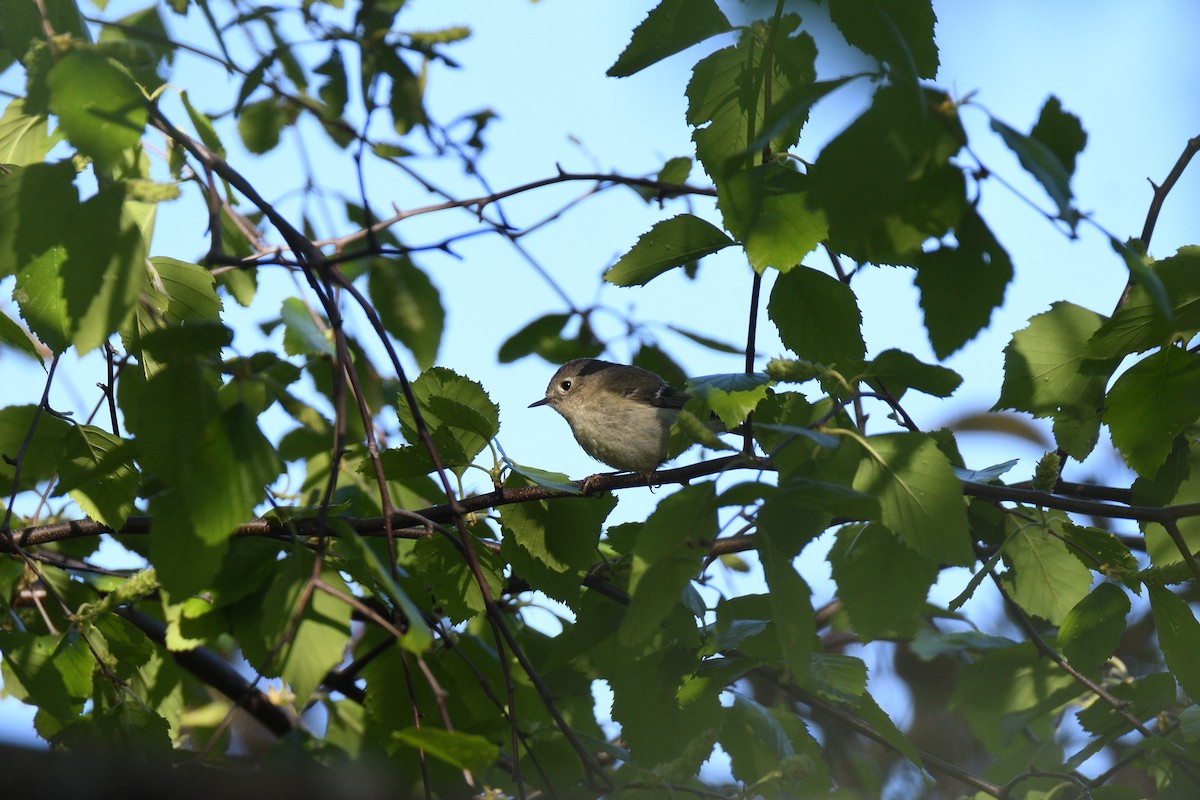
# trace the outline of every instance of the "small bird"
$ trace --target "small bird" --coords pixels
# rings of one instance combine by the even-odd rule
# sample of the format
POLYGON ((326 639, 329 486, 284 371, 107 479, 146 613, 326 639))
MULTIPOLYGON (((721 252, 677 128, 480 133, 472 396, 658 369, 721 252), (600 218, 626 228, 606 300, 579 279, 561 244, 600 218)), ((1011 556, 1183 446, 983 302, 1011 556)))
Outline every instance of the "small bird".
MULTIPOLYGON (((655 373, 642 368, 586 358, 579 358, 566 363, 553 376, 542 399, 530 404, 529 408, 548 405, 566 419, 578 443, 590 456, 620 471, 650 472, 668 460, 668 442, 671 426, 691 395, 671 386, 655 373)), ((726 430, 715 417, 709 425, 718 433, 726 430)))

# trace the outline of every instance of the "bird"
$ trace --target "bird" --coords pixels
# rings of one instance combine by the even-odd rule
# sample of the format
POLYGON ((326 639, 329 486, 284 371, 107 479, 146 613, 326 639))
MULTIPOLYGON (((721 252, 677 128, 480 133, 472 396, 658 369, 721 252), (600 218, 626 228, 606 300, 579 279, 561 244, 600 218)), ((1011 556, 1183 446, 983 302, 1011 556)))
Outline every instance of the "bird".
MULTIPOLYGON (((577 442, 591 457, 620 471, 649 473, 674 456, 667 453, 671 425, 691 396, 685 392, 672 386, 654 372, 638 367, 589 358, 577 358, 560 367, 549 382, 543 398, 530 404, 529 408, 548 406, 556 411, 567 421, 577 442)), ((713 417, 708 426, 716 432, 726 431, 719 419, 713 417)))

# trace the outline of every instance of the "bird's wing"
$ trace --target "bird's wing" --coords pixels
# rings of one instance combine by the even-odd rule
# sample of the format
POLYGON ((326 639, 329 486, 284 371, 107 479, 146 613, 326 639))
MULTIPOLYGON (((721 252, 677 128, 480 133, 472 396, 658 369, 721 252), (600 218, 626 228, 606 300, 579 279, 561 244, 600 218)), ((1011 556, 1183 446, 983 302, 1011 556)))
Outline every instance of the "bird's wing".
POLYGON ((633 400, 657 407, 669 409, 681 409, 690 398, 688 394, 664 383, 656 387, 650 386, 632 387, 626 391, 626 396, 633 400))

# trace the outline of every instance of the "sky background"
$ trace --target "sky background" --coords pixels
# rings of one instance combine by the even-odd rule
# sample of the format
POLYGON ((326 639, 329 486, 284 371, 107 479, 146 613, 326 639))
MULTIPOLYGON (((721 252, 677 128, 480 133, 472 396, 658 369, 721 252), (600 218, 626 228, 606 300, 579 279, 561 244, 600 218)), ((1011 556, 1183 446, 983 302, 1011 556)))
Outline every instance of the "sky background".
MULTIPOLYGON (((959 0, 936 3, 941 64, 936 85, 979 104, 961 111, 975 155, 1023 196, 990 179, 982 185, 981 212, 1014 261, 1016 277, 990 328, 944 363, 966 378, 951 403, 909 395, 904 406, 924 430, 991 407, 1000 392, 1004 344, 1028 319, 1062 298, 1107 315, 1124 287, 1127 271, 1101 232, 1086 224, 1072 241, 1028 204, 1053 205, 989 129, 986 111, 1027 132, 1050 94, 1081 119, 1089 137, 1073 181, 1078 207, 1119 240, 1141 232, 1154 181, 1165 177, 1189 138, 1200 133, 1200 52, 1193 46, 1200 5, 1186 0, 1149 3, 1013 0, 992 3, 959 0)), ((654 1, 586 2, 579 0, 411 0, 397 23, 402 30, 430 30, 463 23, 473 29, 470 40, 446 49, 462 68, 431 67, 428 79, 428 111, 442 123, 489 107, 500 116, 484 133, 488 147, 478 166, 492 189, 504 189, 565 171, 653 174, 668 157, 693 155, 683 90, 695 61, 730 40, 714 39, 623 80, 604 76, 654 1)), ((525 408, 541 395, 555 367, 533 356, 507 366, 495 363, 499 344, 536 316, 567 310, 558 294, 500 236, 482 235, 457 242, 453 255, 426 252, 416 258, 440 289, 448 324, 438 363, 481 382, 501 409, 500 441, 511 459, 583 478, 601 467, 577 448, 564 421, 547 409, 525 408)), ((635 291, 602 286, 600 276, 653 222, 687 210, 680 202, 649 209, 627 189, 614 188, 587 199, 521 243, 581 308, 597 302, 640 320, 669 323, 736 344, 745 342, 749 269, 728 251, 704 260, 696 282, 676 270, 635 291)), ((356 197, 350 157, 310 135, 300 156, 289 133, 281 150, 260 159, 246 155, 228 125, 221 129, 232 163, 294 219, 303 202, 323 233, 347 233, 338 204, 297 194, 307 162, 321 180, 356 197)), ((869 355, 896 346, 932 362, 910 270, 870 267, 855 280, 869 355)), ((1159 258, 1197 240, 1200 176, 1187 172, 1163 208, 1150 250, 1159 258)), ((161 207, 152 254, 199 257, 204 251, 206 217, 194 197, 161 207)), ((870 86, 857 83, 817 106, 796 153, 809 161, 866 104, 870 86)), ((226 108, 237 92, 222 69, 182 54, 171 83, 187 89, 194 105, 213 113, 226 108)), ((1042 450, 1030 443, 966 433, 959 443, 971 468, 1021 458, 1010 479, 1027 478, 1042 450)), ((51 395, 56 408, 91 409, 102 373, 98 360, 66 356, 51 395)), ((393 168, 377 164, 366 174, 367 189, 378 214, 438 202, 393 168)), ((249 311, 233 310, 237 352, 279 347, 278 337, 265 340, 254 324, 278 311, 279 300, 296 290, 290 281, 276 279, 249 311)), ((508 200, 503 209, 517 226, 527 226, 587 191, 586 184, 567 184, 508 200)), ((37 402, 45 378, 40 367, 2 350, 0 380, 5 402, 37 402)), ((431 243, 475 227, 469 211, 415 217, 394 229, 408 245, 431 243)), ((740 371, 741 359, 712 353, 664 330, 659 343, 692 374, 740 371)), ((414 167, 460 197, 487 194, 460 166, 417 160, 414 167)), ((1069 466, 1066 478, 1127 482, 1117 458, 1103 442, 1086 464, 1069 466)), ((30 709, 0 700, 0 738, 33 743, 30 709)), ((641 517, 669 490, 624 492, 612 521, 641 517)), ((819 74, 841 74, 860 56, 819 37, 819 74)), ((819 542, 799 562, 820 603, 830 596, 819 542)), ((164 12, 177 37, 213 50, 194 13, 185 19, 164 12)), ((763 305, 759 316, 758 351, 768 358, 783 353, 763 305)), ((624 325, 616 314, 596 317, 601 338, 620 337, 624 325)), ((0 77, 0 90, 22 92, 21 74, 12 69, 0 77)), ((0 308, 15 317, 10 280, 0 281, 0 308)), ((112 0, 104 15, 119 16, 147 3, 112 0)), ((735 21, 760 5, 721 3, 735 21)), ((606 358, 628 360, 632 348, 619 340, 606 358)), ((711 204, 700 199, 692 210, 720 224, 711 204)), ((828 271, 824 257, 814 253, 806 263, 828 271)), ((821 12, 801 5, 801 12, 818 25, 821 12)), ((903 698, 886 705, 903 719, 903 698)), ((708 183, 697 166, 690 182, 708 183)), ((958 590, 938 585, 943 601, 958 590)))

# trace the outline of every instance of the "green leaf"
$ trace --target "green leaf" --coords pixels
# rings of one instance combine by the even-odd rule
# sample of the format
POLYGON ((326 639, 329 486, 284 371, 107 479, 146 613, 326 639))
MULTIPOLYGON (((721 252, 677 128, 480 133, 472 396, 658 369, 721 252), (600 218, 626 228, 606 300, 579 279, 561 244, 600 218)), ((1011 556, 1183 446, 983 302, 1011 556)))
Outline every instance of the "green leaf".
POLYGON ((124 325, 134 311, 145 272, 145 245, 142 233, 131 214, 122 191, 115 188, 103 190, 83 203, 69 218, 65 239, 68 256, 61 268, 64 295, 73 331, 73 342, 81 355, 99 346, 124 325))
MULTIPOLYGON (((292 689, 296 708, 304 708, 328 671, 342 662, 350 633, 351 608, 345 602, 319 589, 313 590, 302 609, 299 604, 313 575, 313 555, 301 548, 276 563, 273 580, 261 595, 248 598, 246 631, 235 625, 235 629, 246 652, 246 657, 267 675, 277 675, 292 689)), ((343 594, 351 594, 342 577, 333 569, 322 569, 319 580, 343 594)))
POLYGON ((1130 468, 1142 475, 1152 476, 1166 460, 1176 436, 1200 417, 1200 353, 1194 353, 1179 347, 1166 347, 1134 365, 1116 379, 1108 394, 1104 420, 1110 429, 1114 443, 1121 452, 1130 468))
POLYGON ((1178 595, 1164 587, 1148 584, 1147 588, 1159 643, 1168 667, 1184 691, 1193 699, 1200 697, 1200 663, 1194 655, 1200 651, 1200 624, 1188 604, 1178 595))
POLYGON ((725 233, 706 221, 689 214, 682 214, 670 219, 658 222, 646 233, 642 235, 634 246, 604 273, 604 279, 610 283, 621 286, 643 285, 664 272, 720 250, 734 243, 725 233))
POLYGON ((319 326, 308 306, 301 298, 289 297, 284 300, 281 309, 281 317, 285 325, 284 348, 289 355, 323 355, 332 356, 336 354, 336 349, 332 339, 331 333, 319 326))
POLYGON ((328 113, 331 119, 342 118, 348 98, 348 79, 340 50, 334 45, 330 50, 330 55, 327 60, 313 70, 317 74, 324 75, 327 80, 318 88, 318 95, 327 107, 328 113))
POLYGON ((1045 145, 1064 167, 1069 175, 1074 173, 1077 155, 1086 147, 1087 136, 1077 116, 1063 110, 1060 100, 1056 96, 1050 95, 1043 106, 1037 122, 1031 132, 1031 137, 1045 145))
POLYGON ((42 162, 50 149, 62 135, 58 131, 53 135, 48 134, 48 121, 46 116, 25 114, 25 102, 18 97, 9 102, 0 118, 0 164, 15 166, 26 166, 42 162))
POLYGON ((1123 242, 1111 237, 1110 244, 1115 252, 1121 257, 1129 271, 1131 283, 1143 287, 1156 305, 1159 312, 1169 320, 1171 316, 1171 304, 1165 287, 1160 277, 1151 267, 1151 261, 1138 240, 1123 242))
POLYGON ((903 543, 899 538, 882 526, 871 524, 864 526, 843 526, 837 533, 837 538, 827 557, 841 598, 853 629, 865 642, 891 635, 910 636, 922 625, 928 591, 938 574, 938 565, 923 558, 903 543))
POLYGON ((908 0, 830 0, 830 16, 848 43, 913 78, 934 79, 940 60, 934 33, 936 18, 931 2, 912 2, 908 0))
POLYGON ((666 326, 672 331, 702 346, 717 352, 736 355, 744 355, 744 349, 712 338, 704 334, 684 329, 674 325, 666 326))
POLYGON ((28 355, 41 364, 42 357, 32 337, 22 329, 20 325, 13 320, 6 314, 0 313, 0 341, 18 351, 28 355))
POLYGON ((706 406, 719 417, 727 428, 733 428, 740 424, 768 393, 770 381, 764 373, 746 373, 742 372, 701 376, 687 380, 687 390, 691 393, 702 396, 706 406))
POLYGON ((1073 556, 1062 539, 1039 527, 1027 525, 1016 531, 1005 543, 1004 556, 1012 564, 1012 573, 1004 575, 1004 582, 1013 599, 1026 613, 1046 620, 1052 624, 1059 625, 1070 610, 1087 595, 1092 583, 1092 574, 1086 566, 1073 556))
POLYGON ((735 235, 745 250, 751 266, 760 272, 769 266, 786 272, 796 265, 827 236, 827 228, 822 211, 809 203, 807 178, 782 163, 772 163, 737 171, 717 183, 718 193, 717 205, 723 216, 725 227, 735 235))
MULTIPOLYGON (((419 539, 413 547, 413 560, 423 568, 418 588, 429 595, 432 604, 453 623, 462 622, 484 612, 486 605, 474 575, 462 553, 442 536, 419 539)), ((501 596, 506 582, 504 572, 506 565, 499 556, 477 539, 471 538, 471 544, 481 565, 485 581, 494 597, 501 596)))
POLYGON ((606 73, 610 77, 626 77, 706 39, 734 29, 713 0, 662 0, 633 31, 631 41, 606 73))
POLYGON ((407 651, 419 656, 427 652, 433 643, 433 634, 421 610, 395 580, 389 568, 385 566, 376 553, 349 525, 338 527, 339 543, 343 543, 366 568, 375 586, 379 587, 395 609, 402 613, 406 624, 398 643, 407 651))
MULTIPOLYGON (((1061 527, 1063 533, 1073 546, 1073 552, 1081 553, 1085 564, 1102 575, 1114 580, 1119 580, 1135 591, 1141 591, 1136 576, 1139 565, 1137 559, 1126 544, 1111 532, 1098 528, 1065 524, 1061 527)), ((1138 487, 1135 482, 1135 502, 1143 502, 1137 495, 1138 487)))
POLYGON ((438 290, 424 273, 407 256, 393 260, 377 259, 372 262, 368 279, 368 291, 385 329, 411 350, 420 369, 428 369, 436 360, 445 324, 445 313, 438 290))
POLYGON ((51 478, 56 472, 61 439, 69 432, 70 424, 57 417, 43 412, 39 414, 35 405, 11 405, 0 409, 0 484, 8 489, 5 495, 5 504, 9 493, 14 488, 21 490, 32 489, 39 482, 51 478), (20 458, 21 472, 19 484, 14 487, 15 468, 13 462, 20 458), (26 447, 25 442, 33 428, 33 434, 26 447))
POLYGON ((1094 675, 1101 665, 1116 651, 1125 628, 1125 620, 1131 609, 1129 598, 1123 590, 1110 583, 1101 583, 1066 614, 1059 629, 1058 642, 1067 660, 1086 675, 1094 675))
POLYGON ((1030 643, 1025 642, 1001 649, 992 650, 964 667, 955 684, 950 705, 966 718, 972 730, 991 752, 1003 752, 1014 737, 1025 736, 1023 726, 1036 720, 1042 723, 1065 705, 1078 697, 1080 689, 1074 679, 1051 660, 1040 656, 1030 643))
POLYGON ((499 752, 499 747, 482 736, 458 731, 448 731, 443 729, 424 726, 419 728, 409 727, 393 732, 392 736, 395 740, 425 753, 458 769, 477 772, 483 772, 495 765, 499 752))
MULTIPOLYGON (((768 110, 765 106, 763 88, 767 80, 764 68, 769 61, 771 68, 770 83, 772 96, 786 97, 791 88, 814 83, 816 47, 808 33, 792 34, 801 22, 796 14, 785 14, 776 22, 757 22, 743 30, 736 45, 719 50, 696 63, 686 91, 688 101, 687 122, 697 128, 693 134, 698 158, 710 176, 716 179, 727 178, 732 168, 750 165, 759 155, 748 148, 765 124, 768 110), (768 43, 772 48, 769 60, 765 49, 768 43)), ((779 132, 766 144, 773 153, 786 152, 798 140, 804 118, 798 114, 789 124, 775 126, 779 132)))
POLYGON ((89 517, 115 530, 121 528, 132 511, 139 483, 139 475, 132 462, 132 449, 126 441, 91 425, 76 425, 64 436, 62 457, 59 462, 59 484, 56 492, 67 493, 89 517))
POLYGON ((869 437, 862 442, 865 452, 853 481, 855 490, 877 497, 880 505, 880 522, 901 537, 906 544, 930 562, 967 566, 975 560, 961 487, 946 458, 932 438, 920 433, 888 433, 869 437))
POLYGON ((663 378, 669 385, 679 387, 685 386, 688 380, 687 375, 679 364, 664 351, 655 345, 642 343, 631 359, 631 364, 653 372, 663 378))
POLYGON ((206 147, 221 158, 225 158, 225 148, 214 128, 212 120, 208 115, 198 111, 191 103, 187 91, 180 92, 180 98, 201 141, 206 147))
POLYGON ((1105 319, 1099 314, 1067 302, 1057 302, 1048 311, 1031 318, 1029 326, 1015 333, 1005 349, 1005 367, 1002 388, 994 409, 1009 408, 1030 413, 1037 417, 1054 417, 1055 434, 1059 444, 1071 456, 1081 460, 1092 450, 1098 437, 1106 383, 1117 365, 1116 359, 1092 360, 1084 355, 1085 345, 1105 319))
MULTIPOLYGON (((616 498, 607 492, 593 497, 563 498, 527 502, 505 506, 500 510, 503 535, 501 554, 512 566, 514 571, 549 595, 575 608, 580 596, 582 580, 596 559, 602 524, 616 505, 616 498)), ((507 482, 506 487, 517 487, 529 485, 518 479, 507 482)))
POLYGON ((502 363, 510 363, 535 352, 555 364, 559 362, 550 357, 563 343, 562 331, 573 315, 567 314, 546 314, 532 321, 508 338, 500 347, 497 358, 502 363))
POLYGON ((962 382, 962 378, 957 372, 942 366, 923 363, 910 353, 895 349, 889 349, 882 352, 867 364, 861 377, 877 390, 885 391, 899 400, 909 388, 937 397, 950 397, 962 382))
POLYGON ((968 342, 987 326, 994 310, 1002 304, 1006 289, 1013 277, 1013 266, 1007 253, 975 210, 969 208, 955 227, 956 246, 943 245, 934 250, 917 255, 914 259, 918 271, 914 281, 921 293, 921 304, 930 341, 937 356, 944 359, 968 342))
POLYGON ((267 99, 245 105, 238 116, 237 129, 247 150, 258 155, 264 154, 275 148, 279 143, 282 130, 287 122, 284 111, 276 99, 267 99))
POLYGON ((679 603, 681 593, 698 571, 697 547, 715 537, 718 532, 715 493, 711 482, 686 487, 662 500, 643 525, 633 549, 629 588, 630 604, 618 632, 618 640, 625 646, 636 646, 650 638, 679 603))
MULTIPOLYGON (((1200 502, 1200 453, 1182 437, 1177 439, 1171 453, 1152 478, 1145 476, 1138 477, 1133 484, 1133 501, 1139 505, 1166 506, 1200 502)), ((1149 522, 1144 525, 1146 552, 1153 565, 1162 566, 1181 563, 1181 555, 1178 547, 1161 523, 1149 522)), ((1188 549, 1193 553, 1200 550, 1200 517, 1184 517, 1177 520, 1178 529, 1188 549)), ((1130 573, 1139 569, 1135 561, 1131 571, 1126 568, 1128 562, 1120 562, 1118 575, 1129 579, 1130 573)), ((1133 559, 1132 553, 1127 553, 1125 557, 1133 559)))
POLYGON ((693 160, 686 157, 673 157, 666 161, 656 177, 657 182, 668 184, 684 184, 690 176, 693 160))
POLYGON ((519 464, 506 457, 503 461, 515 472, 521 475, 536 485, 555 491, 561 491, 573 494, 583 494, 580 486, 570 479, 568 474, 543 470, 519 464))
POLYGON ((780 709, 768 708, 740 694, 735 694, 733 705, 728 709, 718 740, 730 757, 732 775, 744 785, 770 785, 779 792, 779 796, 815 796, 828 790, 828 771, 818 743, 811 736, 802 720, 780 709))
POLYGON ((42 711, 65 723, 74 719, 81 713, 85 701, 89 699, 92 691, 92 672, 94 664, 85 639, 74 629, 62 634, 37 636, 29 633, 0 632, 0 651, 3 655, 4 681, 7 693, 32 702, 42 711))
MULTIPOLYGON (((449 462, 467 464, 484 449, 499 430, 499 409, 480 384, 443 367, 434 367, 424 371, 411 385, 426 425, 440 454, 449 462)), ((415 420, 410 409, 401 397, 397 412, 402 431, 406 439, 415 446, 425 447, 417 432, 415 420)))
POLYGON ((1179 249, 1175 254, 1153 263, 1152 270, 1168 299, 1166 313, 1162 308, 1158 296, 1150 291, 1144 282, 1135 282, 1127 298, 1110 319, 1104 322, 1087 343, 1085 355, 1092 358, 1112 358, 1145 351, 1169 343, 1175 336, 1188 341, 1200 328, 1200 247, 1188 246, 1179 249))
POLYGON ((780 650, 793 677, 798 680, 808 675, 817 639, 809 585, 793 566, 793 560, 806 541, 812 538, 828 524, 829 516, 822 511, 805 508, 796 513, 795 495, 777 492, 770 496, 759 513, 759 527, 755 542, 769 591, 768 598, 775 636, 780 650))
POLYGON ((802 82, 790 87, 780 96, 776 96, 763 120, 761 129, 757 136, 746 148, 746 153, 759 153, 766 146, 773 141, 787 136, 789 131, 798 131, 807 122, 809 111, 820 100, 850 82, 861 76, 845 76, 826 81, 802 82))
POLYGON ((826 146, 808 172, 812 201, 826 212, 831 247, 859 261, 880 264, 910 264, 920 257, 923 245, 931 238, 941 239, 956 226, 969 207, 961 168, 951 161, 966 140, 956 109, 945 95, 925 88, 916 95, 902 87, 885 87, 878 90, 870 107, 826 146))
POLYGON ((1017 156, 1021 164, 1043 187, 1058 209, 1058 217, 1074 227, 1081 216, 1072 204, 1073 197, 1070 186, 1071 174, 1056 152, 1039 139, 1024 135, 994 117, 991 122, 992 129, 997 132, 1005 143, 1017 156))
POLYGON ((862 317, 854 294, 850 287, 834 278, 811 268, 801 266, 779 276, 772 290, 768 306, 768 314, 777 327, 784 345, 806 360, 837 366, 848 373, 854 371, 866 354, 861 329, 862 317))
POLYGON ((101 170, 111 170, 119 164, 125 151, 137 147, 148 118, 146 99, 129 74, 94 49, 76 46, 61 56, 49 73, 50 107, 70 142, 83 154, 92 158, 101 170))
POLYGON ((69 161, 55 164, 36 164, 6 173, 0 170, 0 276, 15 274, 30 267, 30 262, 51 250, 63 251, 68 219, 79 206, 77 191, 73 183, 76 173, 69 161))

